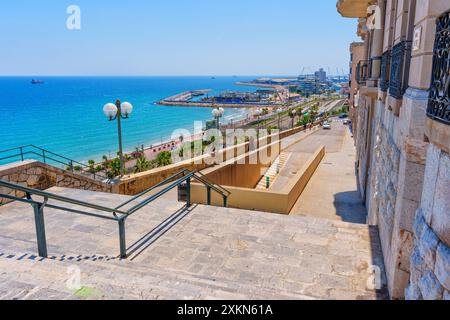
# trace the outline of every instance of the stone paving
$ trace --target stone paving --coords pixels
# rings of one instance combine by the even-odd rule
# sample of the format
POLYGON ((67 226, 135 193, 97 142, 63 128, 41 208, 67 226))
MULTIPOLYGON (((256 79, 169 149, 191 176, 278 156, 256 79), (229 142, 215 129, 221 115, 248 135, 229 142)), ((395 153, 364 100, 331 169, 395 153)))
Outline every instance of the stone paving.
MULTIPOLYGON (((49 259, 37 258, 32 209, 28 204, 13 203, 0 207, 0 299, 255 299, 387 299, 383 263, 377 230, 368 226, 308 217, 287 216, 225 208, 194 206, 188 210, 176 201, 162 198, 127 219, 126 226, 129 259, 118 260, 118 229, 116 223, 45 208, 45 214, 49 259), (81 268, 81 289, 68 289, 74 266, 81 268), (373 290, 370 285, 373 270, 380 275, 381 290, 373 290)), ((61 188, 51 188, 51 192, 114 207, 129 197, 61 188)))
POLYGON ((301 146, 295 145, 294 148, 300 147, 300 150, 312 151, 315 143, 323 143, 327 142, 326 149, 326 154, 303 192, 292 209, 290 215, 306 215, 355 223, 366 223, 366 210, 357 187, 357 183, 355 173, 355 148, 347 126, 343 125, 342 122, 336 121, 332 123, 332 130, 319 132, 304 141, 301 146), (315 141, 311 141, 314 136, 317 136, 315 141), (308 147, 304 144, 309 142, 308 147), (335 138, 330 139, 331 135, 335 138))

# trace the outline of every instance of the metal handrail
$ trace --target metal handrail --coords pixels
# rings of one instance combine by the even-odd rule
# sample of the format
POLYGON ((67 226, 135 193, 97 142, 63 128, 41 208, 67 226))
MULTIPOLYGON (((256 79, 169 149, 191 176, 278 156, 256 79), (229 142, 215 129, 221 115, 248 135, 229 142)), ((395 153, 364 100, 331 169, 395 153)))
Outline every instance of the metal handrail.
MULTIPOLYGON (((78 165, 85 169, 91 168, 88 165, 53 152, 34 145, 29 143, 29 145, 19 146, 21 147, 12 148, 0 151, 0 154, 3 154, 18 150, 20 151, 17 153, 1 157, 0 156, 0 161, 2 161, 14 158, 19 158, 20 156, 21 161, 24 161, 27 155, 32 155, 36 156, 40 159, 43 159, 43 162, 46 163, 50 160, 59 164, 70 167, 70 171, 74 173, 74 165, 78 165), (40 151, 39 153, 34 150, 26 150, 31 148, 40 151), (64 160, 68 162, 65 162, 58 159, 60 159, 64 160), (54 157, 60 158, 56 159, 54 157)), ((107 176, 97 172, 95 173, 91 173, 94 177, 99 176, 98 177, 109 180, 107 176)))
POLYGON ((34 210, 38 250, 40 257, 47 257, 47 250, 43 209, 47 207, 63 211, 105 219, 117 221, 119 225, 120 258, 126 258, 125 222, 126 218, 138 211, 169 191, 186 182, 186 203, 188 207, 191 205, 190 192, 190 187, 191 179, 196 179, 203 183, 207 188, 208 205, 210 204, 211 194, 211 189, 222 195, 224 208, 227 206, 227 200, 230 194, 227 190, 223 188, 227 193, 222 191, 220 186, 216 187, 211 183, 203 178, 195 171, 191 171, 186 168, 179 172, 123 203, 116 208, 112 208, 53 194, 45 191, 29 188, 10 182, 4 181, 0 179, 0 186, 6 188, 26 193, 27 199, 7 194, 0 194, 0 198, 13 200, 30 204, 34 210), (48 203, 49 199, 109 213, 113 216, 107 216, 96 213, 75 209, 48 203), (170 184, 163 189, 148 197, 126 211, 120 209, 151 191, 166 184, 170 184), (44 198, 44 202, 39 202, 32 199, 33 194, 44 198), (174 181, 172 180, 182 175, 183 176, 174 181))
POLYGON ((199 171, 198 171, 195 173, 201 176, 199 177, 194 177, 204 184, 211 187, 214 190, 219 193, 225 194, 226 192, 228 195, 228 197, 231 193, 231 192, 223 187, 210 181, 205 174, 204 174, 199 171))
MULTIPOLYGON (((131 208, 127 211, 127 216, 131 215, 140 209, 144 207, 158 198, 189 179, 194 175, 194 172, 191 172, 186 175, 171 184, 163 189, 163 190, 158 191, 156 194, 152 195, 131 208)), ((188 204, 190 204, 189 201, 188 199, 188 204)))
MULTIPOLYGON (((115 214, 119 213, 120 214, 126 214, 126 212, 116 209, 110 208, 103 206, 97 205, 82 201, 62 196, 57 195, 44 191, 22 186, 11 182, 7 182, 0 179, 0 186, 10 189, 23 192, 30 195, 35 195, 54 200, 68 203, 97 210, 115 214)), ((1 197, 5 197, 2 194, 1 197)))
POLYGON ((146 194, 152 191, 157 188, 158 188, 168 183, 173 179, 190 170, 186 169, 183 169, 183 170, 167 178, 163 181, 152 187, 136 195, 130 199, 126 201, 120 205, 115 208, 118 209, 119 209, 132 202, 136 200, 146 194))

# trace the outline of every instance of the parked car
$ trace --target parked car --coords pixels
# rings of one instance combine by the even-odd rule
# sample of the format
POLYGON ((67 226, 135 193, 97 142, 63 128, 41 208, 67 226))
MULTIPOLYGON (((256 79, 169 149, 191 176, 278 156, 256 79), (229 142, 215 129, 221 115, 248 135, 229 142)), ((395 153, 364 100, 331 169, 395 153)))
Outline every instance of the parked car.
POLYGON ((331 126, 329 122, 324 122, 322 126, 324 130, 325 129, 327 130, 331 129, 331 126))
POLYGON ((349 124, 349 120, 348 119, 344 119, 343 122, 344 125, 348 125, 349 124))

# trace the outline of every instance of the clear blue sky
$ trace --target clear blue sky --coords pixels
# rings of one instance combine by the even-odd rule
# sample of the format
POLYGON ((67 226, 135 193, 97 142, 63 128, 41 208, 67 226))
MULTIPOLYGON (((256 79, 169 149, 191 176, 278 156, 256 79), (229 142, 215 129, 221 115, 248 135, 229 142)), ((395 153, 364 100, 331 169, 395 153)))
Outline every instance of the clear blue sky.
POLYGON ((336 69, 348 71, 349 43, 356 40, 356 20, 342 18, 336 11, 336 0, 123 0, 40 0, 36 1, 20 0, 5 1, 0 2, 0 75, 298 75, 304 67, 308 71, 321 67, 336 73, 336 69), (75 4, 81 8, 81 30, 71 31, 66 28, 67 6, 75 4))

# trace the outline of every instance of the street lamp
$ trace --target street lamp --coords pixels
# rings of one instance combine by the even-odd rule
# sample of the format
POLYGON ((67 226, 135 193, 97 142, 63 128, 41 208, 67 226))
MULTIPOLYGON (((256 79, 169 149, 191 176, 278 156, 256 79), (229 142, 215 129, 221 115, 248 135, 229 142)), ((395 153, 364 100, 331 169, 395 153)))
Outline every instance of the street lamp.
POLYGON ((294 127, 294 123, 297 111, 296 109, 295 109, 291 111, 292 115, 292 128, 294 127))
POLYGON ((216 122, 217 129, 220 130, 220 125, 219 120, 223 115, 225 111, 223 108, 217 108, 212 110, 212 114, 216 122))
POLYGON ((257 117, 258 124, 257 129, 258 129, 258 133, 259 135, 260 125, 260 117, 262 113, 262 110, 261 109, 257 109, 255 112, 255 114, 257 117))
POLYGON ((127 119, 133 110, 133 106, 129 102, 125 102, 121 103, 118 99, 115 104, 111 103, 106 104, 103 108, 103 112, 110 122, 111 121, 117 120, 118 130, 119 148, 120 170, 120 176, 122 177, 124 174, 124 168, 123 149, 122 142, 121 123, 121 119, 127 119))
POLYGON ((278 116, 278 128, 281 132, 281 121, 280 123, 281 118, 281 114, 283 110, 282 108, 278 108, 277 110, 278 116))

